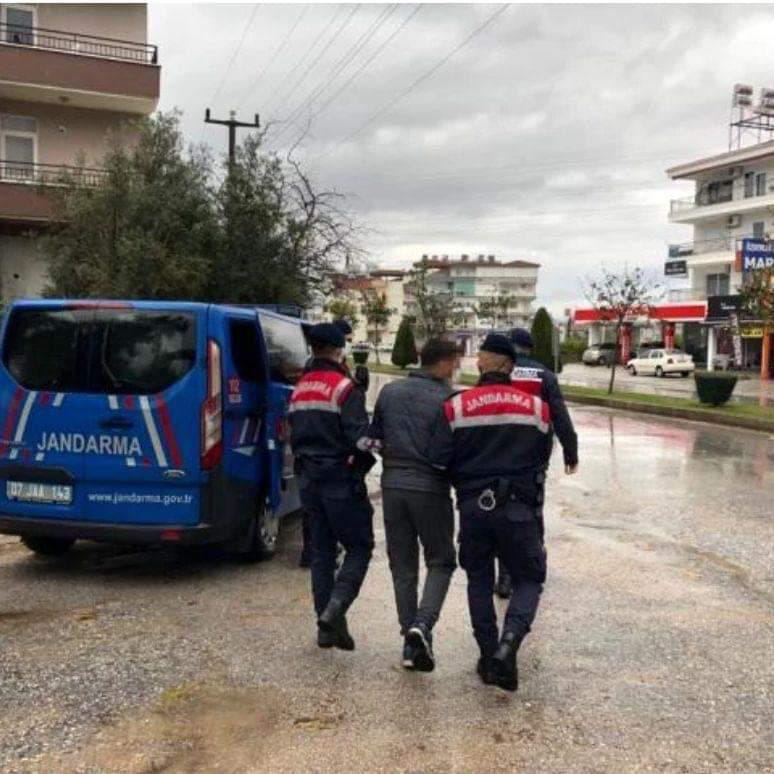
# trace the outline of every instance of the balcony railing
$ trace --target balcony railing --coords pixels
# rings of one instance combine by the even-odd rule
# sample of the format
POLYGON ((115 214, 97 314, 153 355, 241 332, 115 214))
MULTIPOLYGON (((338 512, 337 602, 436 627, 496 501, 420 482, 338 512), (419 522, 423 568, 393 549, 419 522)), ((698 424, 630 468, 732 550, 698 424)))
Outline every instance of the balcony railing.
POLYGON ((753 187, 740 181, 721 190, 714 190, 702 189, 693 196, 672 200, 670 204, 670 216, 676 216, 691 211, 697 208, 750 200, 771 195, 774 191, 774 185, 765 182, 761 188, 753 187))
POLYGON ((47 185, 78 185, 86 187, 96 187, 100 185, 107 175, 105 170, 64 165, 43 164, 6 160, 0 159, 0 182, 24 184, 47 185))
POLYGON ((741 235, 728 235, 716 238, 678 244, 672 244, 668 246, 668 257, 671 259, 677 259, 688 256, 727 251, 736 251, 741 249, 741 239, 756 238, 754 234, 743 234, 741 235))
POLYGON ((0 23, 0 43, 51 50, 60 52, 100 57, 145 64, 158 64, 158 46, 128 41, 34 27, 25 27, 13 24, 0 23))

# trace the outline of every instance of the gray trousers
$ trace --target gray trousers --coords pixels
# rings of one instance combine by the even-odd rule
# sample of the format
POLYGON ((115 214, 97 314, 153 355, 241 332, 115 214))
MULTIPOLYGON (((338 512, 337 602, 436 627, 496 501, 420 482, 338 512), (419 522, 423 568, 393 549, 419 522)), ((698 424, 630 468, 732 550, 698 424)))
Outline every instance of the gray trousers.
POLYGON ((387 549, 392 577, 401 632, 404 636, 412 625, 421 622, 431 629, 438 619, 456 563, 456 554, 454 542, 454 514, 450 495, 401 489, 388 488, 383 490, 383 504, 387 549), (419 546, 421 542, 427 573, 421 599, 418 604, 419 560, 419 546))

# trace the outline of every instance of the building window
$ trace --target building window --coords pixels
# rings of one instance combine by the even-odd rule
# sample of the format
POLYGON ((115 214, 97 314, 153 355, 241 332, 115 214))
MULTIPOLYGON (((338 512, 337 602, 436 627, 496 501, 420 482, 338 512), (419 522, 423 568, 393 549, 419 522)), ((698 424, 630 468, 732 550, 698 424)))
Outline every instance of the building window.
POLYGON ((3 37, 6 42, 19 45, 35 45, 34 30, 36 26, 36 12, 34 7, 22 5, 4 5, 1 21, 5 24, 3 28, 4 33, 3 37))
POLYGON ((725 295, 729 295, 730 276, 727 274, 709 274, 707 277, 707 296, 725 295))
POLYGON ((765 235, 765 222, 753 222, 753 237, 757 239, 763 239, 765 235))
POLYGON ((750 198, 754 196, 755 186, 755 172, 749 172, 745 173, 744 180, 744 198, 750 198))
POLYGON ((26 181, 34 179, 34 166, 37 160, 37 121, 33 118, 6 115, 0 117, 0 178, 14 180, 26 181))
POLYGON ((766 191, 766 173, 758 173, 756 176, 756 195, 759 196, 765 195, 766 191))

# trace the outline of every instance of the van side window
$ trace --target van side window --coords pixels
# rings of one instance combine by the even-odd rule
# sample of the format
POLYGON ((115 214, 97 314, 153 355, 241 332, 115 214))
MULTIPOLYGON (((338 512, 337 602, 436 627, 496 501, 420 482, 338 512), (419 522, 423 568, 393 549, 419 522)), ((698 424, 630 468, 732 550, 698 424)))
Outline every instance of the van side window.
POLYGON ((259 317, 268 355, 271 375, 272 380, 294 385, 300 378, 309 355, 308 346, 300 322, 294 322, 259 313, 259 317))
POLYGON ((78 365, 82 339, 81 328, 85 313, 72 310, 27 308, 13 311, 9 320, 3 355, 3 363, 17 382, 28 390, 65 391, 81 389, 85 380, 84 368, 78 365))
POLYGON ((195 321, 193 315, 182 313, 147 311, 113 311, 99 314, 104 325, 99 370, 92 377, 93 382, 89 391, 137 394, 151 394, 163 391, 179 380, 192 369, 196 361, 195 321))
POLYGON ((263 362, 263 354, 259 342, 257 325, 255 321, 236 319, 230 319, 229 324, 230 343, 232 358, 237 372, 242 380, 252 382, 265 382, 265 376, 263 362))

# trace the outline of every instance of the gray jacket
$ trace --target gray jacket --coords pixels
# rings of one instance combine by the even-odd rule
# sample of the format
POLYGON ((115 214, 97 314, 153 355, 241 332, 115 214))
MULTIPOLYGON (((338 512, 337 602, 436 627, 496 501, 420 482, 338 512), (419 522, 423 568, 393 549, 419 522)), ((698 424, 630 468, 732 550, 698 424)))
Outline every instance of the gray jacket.
POLYGON ((409 373, 408 378, 396 380, 384 386, 378 396, 369 435, 382 441, 383 472, 382 481, 383 488, 398 488, 416 491, 444 493, 449 492, 449 483, 445 475, 432 467, 425 456, 443 401, 453 393, 452 386, 421 371, 409 373))

